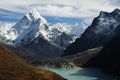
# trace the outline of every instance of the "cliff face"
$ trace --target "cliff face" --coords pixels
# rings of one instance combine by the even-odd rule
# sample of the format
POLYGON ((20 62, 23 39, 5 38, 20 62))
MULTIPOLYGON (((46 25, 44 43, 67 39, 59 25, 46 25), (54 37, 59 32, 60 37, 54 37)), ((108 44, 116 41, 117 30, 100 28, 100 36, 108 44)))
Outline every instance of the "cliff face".
POLYGON ((13 53, 7 49, 0 46, 0 80, 66 80, 64 79, 58 75, 54 73, 50 72, 46 70, 40 69, 38 69, 34 67, 29 64, 28 64, 23 60, 18 57, 13 53))
POLYGON ((103 51, 101 51, 93 58, 86 63, 88 64, 83 65, 89 67, 90 67, 90 66, 99 68, 105 71, 114 75, 120 76, 120 34, 117 36, 109 43, 101 50, 103 51))

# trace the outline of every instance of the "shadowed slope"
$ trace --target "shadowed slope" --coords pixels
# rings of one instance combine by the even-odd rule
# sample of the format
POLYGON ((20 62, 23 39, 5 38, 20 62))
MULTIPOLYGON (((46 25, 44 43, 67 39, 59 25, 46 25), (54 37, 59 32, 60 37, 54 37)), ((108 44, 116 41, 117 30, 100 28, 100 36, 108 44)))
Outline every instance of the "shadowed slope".
POLYGON ((112 41, 103 48, 101 52, 100 52, 94 57, 90 60, 89 60, 85 66, 90 66, 100 68, 103 70, 108 72, 114 75, 120 76, 120 33, 119 35, 115 37, 112 41))
POLYGON ((64 80, 63 78, 56 74, 52 72, 46 71, 48 70, 38 69, 28 64, 23 60, 18 57, 14 54, 8 50, 0 46, 0 80, 64 80))
POLYGON ((115 36, 119 34, 120 30, 120 11, 119 9, 115 9, 114 11, 110 13, 101 11, 100 15, 94 19, 92 23, 85 31, 81 36, 81 37, 76 39, 76 41, 69 45, 65 51, 64 52, 63 56, 71 55, 84 51, 89 49, 98 47, 103 46, 104 46, 112 40, 115 36))

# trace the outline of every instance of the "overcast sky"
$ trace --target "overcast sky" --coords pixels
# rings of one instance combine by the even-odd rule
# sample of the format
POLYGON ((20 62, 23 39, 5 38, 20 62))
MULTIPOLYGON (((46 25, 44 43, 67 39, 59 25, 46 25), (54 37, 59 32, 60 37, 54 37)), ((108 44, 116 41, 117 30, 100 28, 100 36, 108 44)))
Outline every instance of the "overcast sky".
POLYGON ((114 10, 116 8, 120 8, 120 0, 0 0, 0 8, 16 12, 20 13, 24 13, 30 8, 35 8, 40 11, 40 14, 46 16, 52 16, 65 17, 82 18, 86 18, 99 16, 98 15, 101 10, 103 11, 107 11, 110 12, 114 10))

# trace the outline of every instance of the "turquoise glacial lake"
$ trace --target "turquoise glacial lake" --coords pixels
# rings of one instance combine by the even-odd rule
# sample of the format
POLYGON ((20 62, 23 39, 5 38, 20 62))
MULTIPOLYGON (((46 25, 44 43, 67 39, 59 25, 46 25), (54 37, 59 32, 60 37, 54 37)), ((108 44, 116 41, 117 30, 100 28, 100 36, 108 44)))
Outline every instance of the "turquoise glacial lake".
POLYGON ((113 80, 113 78, 112 77, 107 75, 103 73, 102 72, 102 71, 96 69, 90 68, 80 68, 68 69, 54 68, 43 68, 45 69, 56 73, 69 80, 113 80))

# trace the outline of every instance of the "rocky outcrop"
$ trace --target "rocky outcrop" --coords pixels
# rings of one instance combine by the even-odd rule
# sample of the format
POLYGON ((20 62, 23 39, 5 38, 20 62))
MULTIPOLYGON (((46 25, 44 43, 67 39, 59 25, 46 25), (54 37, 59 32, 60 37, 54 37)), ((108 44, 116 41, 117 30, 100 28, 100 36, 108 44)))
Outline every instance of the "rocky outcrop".
POLYGON ((110 40, 118 34, 119 34, 120 30, 120 11, 119 9, 115 9, 114 11, 110 13, 101 11, 100 15, 94 19, 92 23, 85 31, 80 38, 76 39, 76 41, 69 46, 68 46, 63 55, 63 56, 70 55, 81 52, 82 51, 93 48, 106 45, 110 40))

